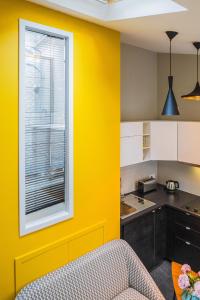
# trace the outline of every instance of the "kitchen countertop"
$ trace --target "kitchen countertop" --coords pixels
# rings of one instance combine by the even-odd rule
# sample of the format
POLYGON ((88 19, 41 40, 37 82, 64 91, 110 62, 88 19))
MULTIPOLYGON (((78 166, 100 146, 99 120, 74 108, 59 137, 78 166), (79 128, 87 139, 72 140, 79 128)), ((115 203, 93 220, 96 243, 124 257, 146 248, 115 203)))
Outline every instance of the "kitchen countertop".
MULTIPOLYGON (((200 196, 199 196, 185 192, 177 189, 175 193, 170 193, 166 191, 163 185, 157 184, 157 190, 148 193, 144 195, 136 191, 133 194, 140 197, 151 201, 155 203, 155 205, 148 208, 144 210, 134 214, 124 219, 121 219, 121 225, 128 223, 132 220, 149 212, 156 208, 164 206, 168 206, 186 212, 188 212, 183 206, 193 200, 197 200, 197 198, 200 202, 200 196)), ((197 215, 192 213, 193 212, 189 212, 190 214, 198 217, 197 215)))

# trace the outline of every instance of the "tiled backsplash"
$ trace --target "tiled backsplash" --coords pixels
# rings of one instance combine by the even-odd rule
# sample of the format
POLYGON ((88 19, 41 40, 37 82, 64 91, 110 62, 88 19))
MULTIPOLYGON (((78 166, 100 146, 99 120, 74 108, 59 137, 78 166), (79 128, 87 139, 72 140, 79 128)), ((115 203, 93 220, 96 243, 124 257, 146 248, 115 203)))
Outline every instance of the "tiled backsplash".
POLYGON ((153 176, 157 177, 157 162, 153 161, 148 161, 150 162, 146 162, 133 165, 121 168, 121 194, 123 194, 128 193, 137 189, 137 181, 141 179, 146 177, 153 176))
POLYGON ((180 187, 181 190, 200 196, 200 167, 177 162, 162 161, 158 163, 158 179, 159 183, 164 184, 165 184, 166 180, 175 180, 179 181, 180 187))

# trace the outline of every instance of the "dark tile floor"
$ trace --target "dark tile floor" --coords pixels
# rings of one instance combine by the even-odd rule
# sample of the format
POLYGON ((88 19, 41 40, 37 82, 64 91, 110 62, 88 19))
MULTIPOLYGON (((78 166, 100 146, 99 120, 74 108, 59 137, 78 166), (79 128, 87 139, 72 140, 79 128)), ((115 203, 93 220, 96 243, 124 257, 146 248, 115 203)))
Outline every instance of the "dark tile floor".
POLYGON ((164 261, 161 265, 154 269, 151 273, 151 275, 156 283, 163 294, 166 300, 172 300, 173 298, 173 294, 174 292, 172 279, 171 274, 171 265, 168 261, 164 261))

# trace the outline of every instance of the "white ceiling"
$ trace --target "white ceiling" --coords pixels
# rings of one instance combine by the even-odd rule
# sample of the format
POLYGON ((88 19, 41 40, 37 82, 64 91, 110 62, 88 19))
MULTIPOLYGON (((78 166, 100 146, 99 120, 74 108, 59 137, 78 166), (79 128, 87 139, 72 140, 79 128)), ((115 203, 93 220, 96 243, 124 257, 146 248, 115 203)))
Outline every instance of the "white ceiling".
POLYGON ((168 52, 168 39, 164 33, 167 30, 173 30, 179 33, 175 38, 172 46, 173 52, 178 53, 192 54, 196 53, 194 46, 192 44, 193 41, 200 41, 200 0, 179 0, 175 2, 177 2, 187 8, 187 11, 179 12, 180 13, 166 14, 139 18, 131 20, 127 20, 116 22, 112 24, 113 28, 114 28, 123 32, 122 37, 122 41, 141 47, 158 52, 168 52))
POLYGON ((200 41, 200 0, 178 0, 174 1, 170 0, 125 0, 117 2, 113 4, 106 4, 93 0, 28 0, 54 9, 83 18, 116 30, 120 31, 122 41, 143 48, 158 52, 168 52, 168 39, 165 34, 165 30, 174 30, 179 32, 179 34, 173 41, 173 52, 178 53, 189 53, 194 54, 195 50, 192 44, 193 41, 200 41), (105 8, 107 9, 105 14, 105 8))

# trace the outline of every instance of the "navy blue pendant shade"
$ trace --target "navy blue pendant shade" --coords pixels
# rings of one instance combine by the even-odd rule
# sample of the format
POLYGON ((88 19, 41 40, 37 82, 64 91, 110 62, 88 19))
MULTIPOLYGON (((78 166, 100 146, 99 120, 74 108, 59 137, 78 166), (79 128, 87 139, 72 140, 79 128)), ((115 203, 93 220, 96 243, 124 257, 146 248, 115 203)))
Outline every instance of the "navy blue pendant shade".
POLYGON ((168 91, 166 99, 162 113, 162 115, 170 116, 173 115, 180 115, 176 100, 173 90, 173 77, 171 74, 171 41, 178 33, 174 31, 167 31, 166 33, 170 41, 170 74, 168 77, 168 82, 169 88, 168 86, 168 91))
POLYGON ((172 87, 173 85, 173 76, 168 76, 168 80, 169 88, 165 103, 162 113, 162 115, 179 115, 179 112, 177 104, 173 91, 172 87))

